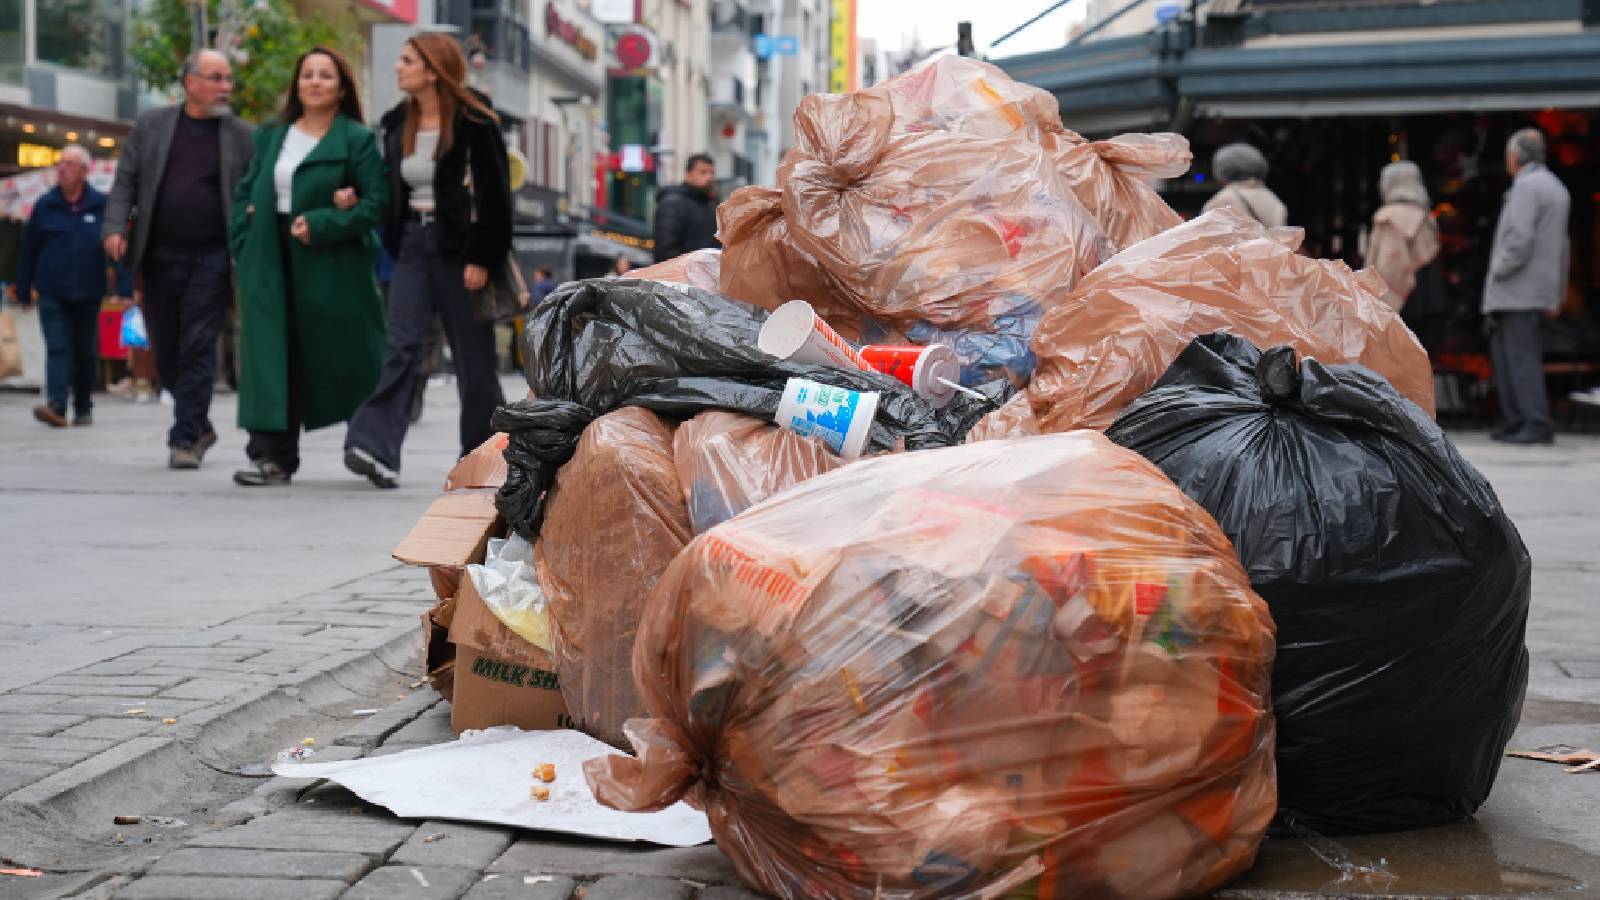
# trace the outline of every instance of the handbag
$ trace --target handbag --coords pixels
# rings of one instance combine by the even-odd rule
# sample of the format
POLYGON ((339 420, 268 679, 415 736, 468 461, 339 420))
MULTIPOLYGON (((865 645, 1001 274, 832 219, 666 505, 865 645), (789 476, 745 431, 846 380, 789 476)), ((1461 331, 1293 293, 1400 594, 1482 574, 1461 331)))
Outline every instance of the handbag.
MULTIPOLYGON (((474 318, 481 322, 499 323, 513 320, 527 311, 530 305, 531 293, 513 251, 508 251, 506 258, 501 265, 490 270, 485 285, 477 290, 468 291, 474 318)), ((472 196, 470 221, 477 222, 477 205, 471 174, 471 153, 469 147, 464 185, 472 196)))
POLYGON ((0 379, 24 375, 23 354, 18 335, 17 320, 15 314, 9 306, 0 306, 0 379))

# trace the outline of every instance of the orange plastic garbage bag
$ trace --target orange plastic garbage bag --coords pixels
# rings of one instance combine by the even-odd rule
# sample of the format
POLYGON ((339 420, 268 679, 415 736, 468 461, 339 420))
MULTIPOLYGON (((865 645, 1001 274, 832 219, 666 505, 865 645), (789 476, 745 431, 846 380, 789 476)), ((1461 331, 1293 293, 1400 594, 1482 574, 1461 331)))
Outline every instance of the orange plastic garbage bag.
POLYGON ((599 417, 584 430, 573 458, 560 469, 547 507, 545 523, 535 549, 535 570, 549 604, 553 658, 568 711, 581 730, 615 745, 625 746, 622 727, 627 719, 644 713, 631 673, 632 647, 646 597, 667 565, 691 537, 685 503, 672 460, 673 426, 647 410, 629 407, 599 417))
POLYGON ((627 277, 688 285, 711 291, 719 290, 721 278, 721 252, 716 249, 702 249, 689 252, 647 267, 630 271, 627 277))
POLYGON ((1113 249, 1055 167, 1054 157, 1039 143, 1022 139, 989 138, 947 130, 896 133, 891 102, 881 90, 805 97, 795 114, 796 142, 778 171, 789 240, 816 260, 826 273, 836 301, 894 328, 923 323, 942 329, 982 328, 993 323, 997 308, 1011 314, 1019 297, 1038 308, 1053 304, 1113 249))
POLYGON ((1143 134, 1124 134, 1108 140, 1069 144, 1057 154, 1061 169, 1075 194, 1119 251, 1180 224, 1184 220, 1157 194, 1150 180, 1179 177, 1189 170, 1193 157, 1186 137, 1171 133, 1143 134))
POLYGON ((703 413, 680 426, 674 437, 674 456, 679 479, 686 497, 693 533, 700 534, 791 486, 844 466, 848 462, 827 448, 820 440, 744 415, 715 411, 703 413))
POLYGON ((1303 354, 1326 362, 1360 363, 1386 377, 1395 388, 1432 416, 1434 409, 1432 370, 1426 353, 1397 314, 1382 301, 1384 286, 1372 272, 1354 273, 1343 263, 1298 255, 1299 229, 1269 229, 1232 211, 1218 209, 1125 250, 1086 278, 1068 297, 1045 313, 1033 340, 1037 366, 1027 394, 1044 433, 1107 427, 1127 404, 1150 389, 1193 338, 1210 332, 1228 332, 1260 346, 1290 345, 1303 354))
POLYGON ((651 597, 635 648, 634 672, 651 717, 626 728, 639 756, 591 760, 585 773, 600 800, 619 809, 658 809, 684 796, 706 809, 717 843, 752 887, 785 898, 923 898, 952 896, 1153 897, 1204 893, 1248 867, 1274 810, 1273 723, 1267 701, 1274 644, 1269 616, 1217 525, 1152 466, 1091 431, 878 457, 811 479, 700 535, 674 560, 651 597))

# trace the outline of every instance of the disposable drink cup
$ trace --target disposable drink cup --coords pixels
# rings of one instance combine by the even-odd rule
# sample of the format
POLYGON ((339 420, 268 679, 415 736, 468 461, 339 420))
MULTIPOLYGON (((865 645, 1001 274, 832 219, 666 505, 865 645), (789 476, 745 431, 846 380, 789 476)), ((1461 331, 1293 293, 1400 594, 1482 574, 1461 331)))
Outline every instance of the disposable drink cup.
POLYGON ((801 378, 790 378, 778 407, 776 423, 803 435, 814 435, 823 441, 833 452, 846 459, 857 459, 865 449, 880 397, 878 392, 860 392, 832 386, 801 378))
POLYGON ((941 407, 952 400, 956 391, 947 383, 960 381, 960 366, 953 349, 940 343, 924 346, 901 346, 871 345, 860 348, 859 354, 873 369, 898 379, 936 407, 941 407))
POLYGON ((779 307, 767 320, 759 332, 758 347, 764 352, 781 359, 804 363, 867 371, 873 370, 849 343, 841 337, 804 300, 792 300, 779 307))

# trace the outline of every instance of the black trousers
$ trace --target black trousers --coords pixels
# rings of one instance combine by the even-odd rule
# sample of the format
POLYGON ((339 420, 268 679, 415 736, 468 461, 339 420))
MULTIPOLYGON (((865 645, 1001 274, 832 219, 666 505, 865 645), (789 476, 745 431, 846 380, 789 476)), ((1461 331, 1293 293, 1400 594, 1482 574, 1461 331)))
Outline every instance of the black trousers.
POLYGON ((401 450, 410 422, 413 394, 435 315, 440 317, 453 358, 461 408, 459 433, 463 455, 492 436, 489 420, 495 408, 505 401, 498 378, 493 324, 478 321, 472 314, 470 300, 462 282, 463 264, 440 255, 433 234, 434 225, 407 224, 391 280, 387 313, 387 350, 378 388, 350 420, 345 447, 363 449, 393 471, 400 472, 401 450))
POLYGON ((191 446, 206 433, 214 431, 209 415, 218 366, 218 341, 232 296, 231 265, 226 248, 191 250, 161 247, 151 248, 143 266, 144 284, 144 312, 148 333, 154 348, 160 380, 174 398, 174 423, 168 434, 168 446, 191 446))
POLYGON ((245 453, 252 462, 272 461, 292 475, 300 466, 299 443, 302 429, 305 385, 296 309, 290 241, 295 239, 288 233, 292 218, 287 215, 279 215, 279 243, 281 264, 284 275, 284 305, 286 343, 287 402, 285 430, 279 431, 251 431, 245 453))
POLYGON ((1541 322, 1543 315, 1539 310, 1526 311, 1501 311, 1492 314, 1495 323, 1490 342, 1495 385, 1501 409, 1504 427, 1509 431, 1549 437, 1553 432, 1542 364, 1541 322))

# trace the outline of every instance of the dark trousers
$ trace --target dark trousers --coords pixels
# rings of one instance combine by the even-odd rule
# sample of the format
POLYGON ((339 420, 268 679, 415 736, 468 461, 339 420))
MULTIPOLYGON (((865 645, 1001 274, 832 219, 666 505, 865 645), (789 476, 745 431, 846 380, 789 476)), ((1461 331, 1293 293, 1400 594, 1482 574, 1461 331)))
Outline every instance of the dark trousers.
POLYGON ((296 310, 290 240, 294 240, 289 232, 291 216, 279 215, 279 245, 284 284, 283 290, 287 360, 287 401, 285 429, 281 431, 251 431, 245 453, 252 462, 272 461, 292 475, 300 465, 299 444, 303 421, 304 375, 296 310))
POLYGON ((1494 323, 1490 344, 1495 383, 1504 425, 1508 432, 1548 436, 1553 433, 1542 363, 1541 321, 1543 313, 1536 311, 1505 311, 1493 313, 1494 323))
POLYGON ((63 414, 67 411, 70 388, 75 412, 79 415, 89 415, 93 405, 91 396, 96 379, 95 367, 98 360, 98 318, 101 299, 65 299, 41 295, 39 299, 39 317, 47 352, 46 379, 46 402, 54 410, 63 414))
POLYGON ((175 420, 168 437, 169 446, 191 446, 203 435, 214 430, 209 415, 218 364, 218 340, 232 295, 230 260, 225 249, 191 251, 169 248, 152 248, 144 264, 144 312, 148 331, 155 350, 160 379, 175 401, 175 420))
POLYGON ((505 401, 498 378, 493 324, 475 320, 463 281, 463 263, 441 257, 433 238, 433 225, 407 224, 390 285, 387 313, 387 351, 378 388, 350 420, 345 446, 363 449, 393 471, 400 471, 401 449, 410 421, 413 393, 435 315, 440 316, 455 365, 456 383, 461 404, 460 437, 463 455, 492 436, 489 420, 495 408, 505 401))

